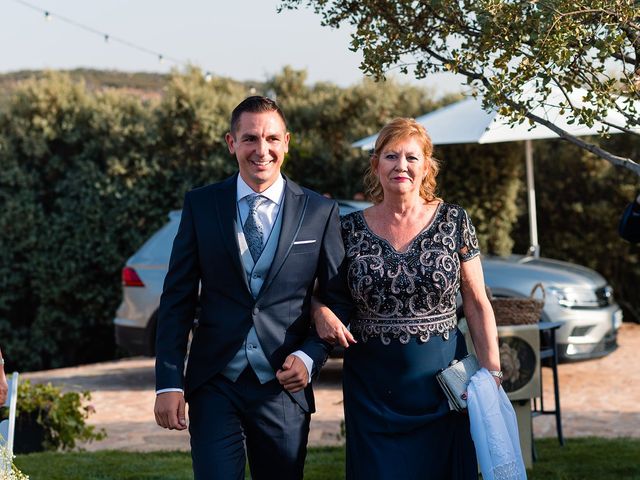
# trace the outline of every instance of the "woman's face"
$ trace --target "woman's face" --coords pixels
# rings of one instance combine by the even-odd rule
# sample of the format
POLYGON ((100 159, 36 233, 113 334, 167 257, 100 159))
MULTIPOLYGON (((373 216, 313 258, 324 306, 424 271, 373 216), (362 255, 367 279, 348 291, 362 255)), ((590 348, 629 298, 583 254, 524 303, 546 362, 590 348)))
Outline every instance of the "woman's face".
POLYGON ((376 172, 385 196, 414 194, 419 196, 420 187, 424 178, 428 173, 428 159, 424 156, 422 143, 417 138, 410 136, 395 142, 391 142, 383 148, 377 160, 376 172))

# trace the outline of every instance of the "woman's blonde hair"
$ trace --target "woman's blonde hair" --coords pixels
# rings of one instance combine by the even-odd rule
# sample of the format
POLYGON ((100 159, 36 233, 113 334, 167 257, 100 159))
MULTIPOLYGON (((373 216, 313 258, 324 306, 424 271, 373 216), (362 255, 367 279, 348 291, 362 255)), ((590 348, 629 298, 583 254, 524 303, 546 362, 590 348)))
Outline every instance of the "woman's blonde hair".
POLYGON ((423 126, 411 118, 396 118, 381 129, 370 158, 370 164, 365 175, 364 181, 367 195, 376 205, 384 199, 384 193, 376 172, 380 155, 387 146, 401 140, 412 137, 418 140, 422 146, 422 150, 427 166, 427 173, 420 186, 420 196, 426 201, 440 200, 436 195, 436 178, 440 169, 439 161, 432 156, 433 150, 433 145, 430 137, 423 126))

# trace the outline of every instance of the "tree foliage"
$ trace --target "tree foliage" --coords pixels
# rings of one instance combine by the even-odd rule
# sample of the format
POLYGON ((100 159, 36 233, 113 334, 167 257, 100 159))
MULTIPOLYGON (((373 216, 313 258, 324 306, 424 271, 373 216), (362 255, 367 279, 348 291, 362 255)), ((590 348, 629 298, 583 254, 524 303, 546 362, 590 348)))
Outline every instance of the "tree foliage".
POLYGON ((322 16, 323 24, 334 28, 346 22, 355 28, 350 49, 362 51, 364 58, 361 68, 366 73, 380 79, 393 67, 422 79, 429 73, 447 71, 462 74, 477 95, 481 95, 485 108, 496 108, 516 122, 528 121, 543 124, 567 140, 615 164, 630 169, 640 176, 640 166, 637 161, 616 154, 569 134, 546 119, 534 114, 531 109, 542 103, 552 103, 572 121, 591 126, 597 121, 606 121, 603 133, 609 128, 624 131, 640 125, 640 113, 637 109, 640 91, 640 5, 633 0, 405 0, 283 0, 281 8, 297 8, 301 5, 309 6, 322 16), (578 89, 586 89, 579 103, 570 94, 578 89), (617 111, 621 120, 614 125, 607 115, 617 111), (561 97, 556 99, 556 89, 561 97))

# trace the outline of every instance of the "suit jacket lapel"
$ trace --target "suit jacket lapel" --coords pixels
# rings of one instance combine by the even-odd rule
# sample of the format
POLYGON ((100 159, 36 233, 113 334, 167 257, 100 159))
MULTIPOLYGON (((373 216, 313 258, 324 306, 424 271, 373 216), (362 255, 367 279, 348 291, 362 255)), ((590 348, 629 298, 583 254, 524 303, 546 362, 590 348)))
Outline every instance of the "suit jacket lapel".
POLYGON ((260 296, 265 292, 279 271, 291 248, 302 223, 307 201, 307 197, 299 186, 285 177, 286 182, 282 215, 282 225, 277 247, 269 272, 260 292, 260 296))
POLYGON ((237 239, 237 230, 236 226, 237 212, 237 204, 236 200, 237 194, 237 174, 224 181, 224 185, 218 190, 215 205, 224 243, 230 255, 231 260, 242 280, 244 286, 250 293, 250 288, 247 279, 245 270, 240 257, 240 251, 237 239))

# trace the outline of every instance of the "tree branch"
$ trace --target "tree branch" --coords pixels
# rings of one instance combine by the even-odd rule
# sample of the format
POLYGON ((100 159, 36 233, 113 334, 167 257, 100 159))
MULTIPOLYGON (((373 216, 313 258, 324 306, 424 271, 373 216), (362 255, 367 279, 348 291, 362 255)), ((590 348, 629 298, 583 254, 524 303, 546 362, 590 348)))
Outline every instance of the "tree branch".
MULTIPOLYGON (((640 177, 640 165, 629 158, 620 157, 578 138, 547 120, 531 113, 537 99, 524 97, 523 88, 532 81, 553 79, 566 99, 560 101, 577 121, 596 122, 621 132, 638 134, 632 131, 640 124, 640 114, 630 102, 638 97, 632 94, 640 89, 640 5, 637 0, 624 0, 589 2, 582 0, 533 0, 525 2, 508 2, 509 8, 502 8, 505 2, 407 2, 390 2, 382 0, 305 0, 322 14, 325 22, 335 26, 345 20, 358 27, 351 44, 364 53, 363 72, 383 77, 385 70, 402 61, 402 52, 413 54, 418 61, 415 74, 423 75, 431 71, 448 70, 465 76, 468 83, 482 95, 484 107, 505 108, 514 114, 512 120, 525 119, 548 128, 562 138, 616 165, 632 171, 640 177), (578 86, 586 88, 593 103, 582 106, 577 100, 572 103, 568 93, 578 86), (500 34, 484 30, 485 24, 493 21, 509 29, 500 34), (622 126, 608 120, 607 110, 619 112, 624 118, 622 126), (450 35, 462 41, 460 48, 438 44, 450 35), (618 70, 621 61, 625 77, 608 73, 610 58, 618 70), (621 83, 628 86, 624 93, 630 100, 626 104, 617 89, 621 83), (435 4, 447 6, 436 11, 435 4)), ((289 4, 299 4, 304 0, 281 0, 289 4)), ((538 86, 543 95, 548 88, 538 86)))
POLYGON ((610 54, 613 58, 621 61, 624 63, 632 64, 635 65, 636 63, 636 59, 628 55, 614 52, 610 54))
POLYGON ((609 121, 599 119, 598 121, 601 123, 610 127, 618 130, 623 133, 631 134, 636 136, 640 136, 640 133, 636 131, 631 130, 625 127, 608 122, 609 121))
POLYGON ((520 106, 515 102, 507 100, 507 103, 513 108, 521 112, 528 118, 541 125, 543 125, 551 130, 562 138, 577 146, 590 152, 606 160, 615 165, 630 170, 640 177, 640 165, 629 158, 622 157, 614 155, 596 145, 584 141, 577 137, 570 134, 551 122, 528 111, 524 112, 520 106))
MULTIPOLYGON (((516 102, 505 97, 504 103, 533 121, 548 128, 562 138, 577 146, 590 152, 606 160, 615 165, 630 170, 640 177, 640 165, 629 158, 622 157, 614 155, 596 145, 586 142, 575 136, 570 134, 561 128, 549 121, 532 113, 516 102)), ((462 69, 458 72, 468 77, 472 75, 479 79, 488 90, 492 89, 488 79, 483 76, 475 74, 462 69)))

